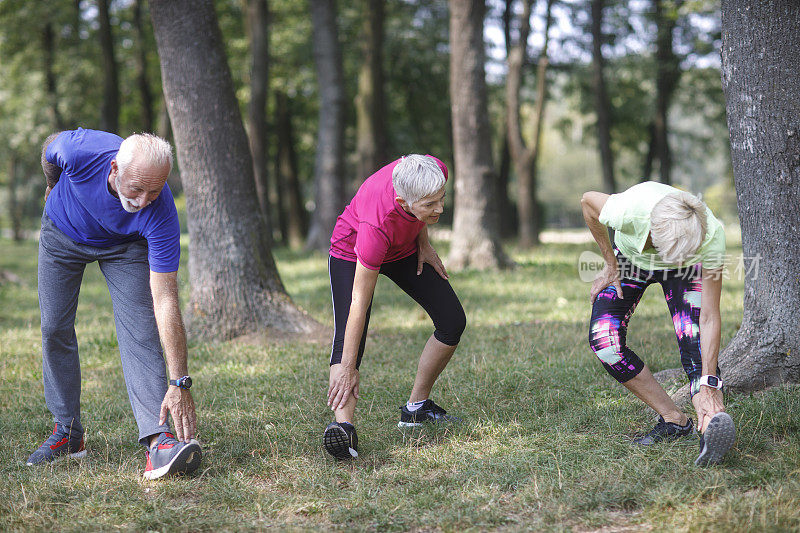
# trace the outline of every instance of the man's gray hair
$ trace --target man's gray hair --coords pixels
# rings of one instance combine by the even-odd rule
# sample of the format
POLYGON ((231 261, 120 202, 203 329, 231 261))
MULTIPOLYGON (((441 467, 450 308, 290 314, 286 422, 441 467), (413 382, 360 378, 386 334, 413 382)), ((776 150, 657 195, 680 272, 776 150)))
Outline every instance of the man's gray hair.
POLYGON ((116 159, 118 170, 120 174, 124 174, 125 170, 135 157, 140 164, 144 164, 148 166, 157 167, 168 165, 171 171, 173 160, 172 147, 167 141, 155 135, 148 133, 135 134, 128 137, 121 143, 116 159))
POLYGON ((424 197, 435 193, 443 187, 446 180, 442 170, 434 159, 428 156, 417 154, 410 154, 400 159, 392 173, 392 181, 396 193, 410 205, 424 197))
POLYGON ((705 238, 707 227, 706 205, 695 196, 687 192, 680 192, 667 195, 654 206, 651 212, 651 234, 653 244, 664 262, 678 265, 682 264, 698 252, 705 238))

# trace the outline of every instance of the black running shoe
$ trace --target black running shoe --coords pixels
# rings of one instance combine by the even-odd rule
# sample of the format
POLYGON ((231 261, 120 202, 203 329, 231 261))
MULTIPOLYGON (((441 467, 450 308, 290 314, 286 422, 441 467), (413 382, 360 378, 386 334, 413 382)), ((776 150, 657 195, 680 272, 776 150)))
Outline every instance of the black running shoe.
POLYGON ((735 425, 730 415, 724 412, 718 412, 710 421, 706 428, 705 432, 700 439, 700 446, 701 450, 699 455, 694 462, 696 466, 705 466, 719 463, 723 457, 730 449, 734 443, 736 435, 735 425))
POLYGON ((639 445, 650 445, 661 442, 675 440, 684 437, 691 436, 694 432, 694 426, 690 417, 685 427, 671 422, 666 422, 663 417, 659 417, 659 421, 651 431, 644 435, 634 438, 633 443, 639 445))
POLYGON ((334 422, 326 427, 323 437, 323 446, 326 451, 335 458, 341 460, 354 458, 358 457, 357 449, 358 445, 358 440, 356 430, 352 424, 345 422, 340 423, 334 422))
POLYGON ((409 411, 406 405, 400 406, 401 414, 400 421, 397 426, 401 428, 421 426, 425 422, 439 423, 458 422, 462 421, 457 417, 447 414, 446 411, 428 398, 416 411, 409 411))

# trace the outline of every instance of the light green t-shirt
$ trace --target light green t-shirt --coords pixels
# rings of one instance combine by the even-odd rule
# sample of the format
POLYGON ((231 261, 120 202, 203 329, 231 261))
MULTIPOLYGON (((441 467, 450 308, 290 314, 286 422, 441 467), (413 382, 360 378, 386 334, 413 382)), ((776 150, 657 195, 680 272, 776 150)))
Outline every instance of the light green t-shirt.
MULTIPOLYGON (((681 191, 679 189, 660 183, 648 181, 636 185, 621 193, 610 195, 599 216, 599 222, 615 230, 614 242, 621 253, 637 267, 644 270, 661 270, 678 268, 680 266, 662 261, 654 248, 644 249, 651 227, 651 210, 666 195, 681 191)), ((703 268, 712 269, 724 267, 726 249, 724 227, 708 208, 706 208, 707 222, 706 236, 699 250, 683 267, 702 262, 703 268)))

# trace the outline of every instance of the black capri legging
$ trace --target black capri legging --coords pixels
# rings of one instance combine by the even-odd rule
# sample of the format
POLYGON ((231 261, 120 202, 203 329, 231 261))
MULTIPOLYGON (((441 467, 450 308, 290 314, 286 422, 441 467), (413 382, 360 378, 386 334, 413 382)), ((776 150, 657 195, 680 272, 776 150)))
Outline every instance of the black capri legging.
MULTIPOLYGON (((421 274, 417 275, 417 253, 396 261, 385 263, 380 267, 380 274, 385 275, 422 306, 431 318, 435 327, 434 335, 437 340, 449 346, 456 346, 466 326, 466 316, 459 300, 448 281, 444 279, 428 264, 424 264, 421 274)), ((334 337, 330 361, 331 365, 341 363, 346 325, 349 314, 357 263, 329 256, 329 270, 334 316, 334 337)), ((356 365, 359 368, 364 351, 371 310, 370 302, 360 343, 356 365)))

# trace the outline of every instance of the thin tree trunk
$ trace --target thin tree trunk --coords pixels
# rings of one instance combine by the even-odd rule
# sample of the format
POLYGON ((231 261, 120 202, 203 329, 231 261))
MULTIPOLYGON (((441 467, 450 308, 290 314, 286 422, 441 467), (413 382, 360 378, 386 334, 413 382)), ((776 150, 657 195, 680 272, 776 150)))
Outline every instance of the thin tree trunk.
POLYGON ((266 328, 290 332, 310 332, 317 324, 293 304, 284 289, 270 251, 267 229, 256 201, 252 162, 212 0, 151 0, 150 9, 161 65, 163 85, 174 133, 185 193, 190 237, 189 278, 191 290, 187 313, 188 330, 197 338, 225 339, 244 334, 262 331, 266 328))
POLYGON ((100 27, 99 34, 103 61, 104 85, 103 99, 101 108, 100 129, 108 132, 117 133, 119 128, 119 97, 118 74, 114 51, 114 45, 108 5, 108 0, 98 0, 98 18, 100 27))
POLYGON ((285 210, 286 229, 285 233, 289 246, 293 248, 301 247, 306 236, 307 228, 307 217, 305 209, 299 180, 291 111, 287 96, 282 92, 276 90, 276 126, 278 139, 277 144, 277 180, 285 185, 284 189, 286 193, 282 200, 285 210))
POLYGON ((495 176, 493 167, 484 65, 485 59, 483 32, 485 5, 484 0, 449 0, 450 14, 450 88, 455 160, 455 192, 453 234, 448 266, 456 270, 471 266, 480 269, 505 267, 511 264, 501 246, 498 228, 497 214, 494 209, 495 176))
POLYGON ((153 98, 147 68, 147 59, 146 36, 145 30, 142 18, 142 5, 144 0, 134 0, 133 7, 133 21, 137 43, 136 67, 137 71, 137 83, 139 90, 141 102, 141 120, 143 132, 152 132, 154 124, 153 98))
POLYGON ((673 95, 681 74, 680 61, 673 49, 673 34, 677 24, 677 12, 682 2, 674 0, 667 6, 664 0, 653 0, 655 17, 658 30, 657 35, 656 60, 657 69, 656 78, 656 110, 653 123, 653 133, 654 155, 659 159, 660 179, 662 183, 671 184, 672 180, 671 173, 672 165, 669 138, 668 114, 673 95))
POLYGON ((357 141, 358 163, 356 177, 359 183, 388 162, 383 64, 384 18, 385 0, 365 0, 366 11, 362 31, 362 61, 358 83, 358 93, 356 97, 357 141))
POLYGON ((602 50, 604 39, 602 29, 605 0, 591 0, 592 24, 592 48, 593 52, 592 73, 593 85, 595 96, 595 110, 597 118, 597 127, 598 147, 601 160, 603 187, 606 193, 614 193, 616 189, 614 170, 613 153, 611 149, 611 120, 610 105, 605 82, 605 60, 602 50))
POLYGON ((250 80, 251 95, 248 110, 248 131, 258 202, 267 227, 268 236, 272 237, 272 229, 267 161, 268 155, 266 109, 269 84, 269 8, 267 0, 247 0, 247 21, 250 44, 251 61, 250 80))
POLYGON ((527 63, 527 41, 530 31, 530 22, 533 0, 525 0, 520 23, 520 35, 518 43, 512 49, 508 62, 508 75, 506 91, 507 117, 509 146, 517 176, 518 190, 518 234, 520 247, 527 248, 539 244, 539 236, 541 215, 537 195, 537 165, 541 142, 541 135, 544 113, 547 97, 547 78, 549 31, 552 20, 551 11, 553 0, 547 1, 544 41, 537 65, 537 100, 530 126, 532 133, 531 146, 527 147, 522 134, 520 111, 520 93, 522 82, 522 74, 527 63))
POLYGON ((337 218, 345 204, 344 157, 343 149, 345 99, 341 50, 339 45, 336 17, 337 12, 335 0, 314 0, 310 2, 313 31, 313 48, 319 88, 319 122, 314 172, 314 190, 315 206, 312 216, 306 244, 306 248, 327 251, 330 245, 330 238, 337 218))
POLYGON ((19 182, 18 177, 17 158, 16 154, 12 152, 8 159, 8 205, 12 231, 13 240, 18 242, 23 240, 22 227, 22 206, 18 200, 19 182))
MULTIPOLYGON (((495 197, 497 207, 499 230, 500 234, 503 238, 512 236, 516 231, 513 213, 512 205, 509 199, 509 192, 508 188, 510 176, 511 157, 508 137, 507 112, 502 117, 502 140, 500 148, 500 160, 495 197)), ((505 0, 505 7, 502 17, 504 33, 506 56, 507 61, 511 51, 511 20, 513 12, 514 0, 505 0)))
POLYGON ((743 319, 741 327, 719 358, 726 386, 733 390, 752 391, 786 382, 800 382, 800 281, 797 276, 800 256, 800 126, 797 121, 800 98, 800 32, 800 5, 794 0, 774 0, 755 2, 744 0, 722 0, 722 81, 726 102, 733 168, 741 227, 743 253, 750 270, 745 278, 743 319))
POLYGON ((55 58, 55 48, 54 35, 52 23, 48 21, 45 23, 42 35, 43 59, 46 93, 48 104, 48 117, 51 128, 57 131, 65 129, 64 122, 58 108, 58 98, 55 74, 53 69, 55 58))

